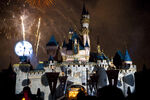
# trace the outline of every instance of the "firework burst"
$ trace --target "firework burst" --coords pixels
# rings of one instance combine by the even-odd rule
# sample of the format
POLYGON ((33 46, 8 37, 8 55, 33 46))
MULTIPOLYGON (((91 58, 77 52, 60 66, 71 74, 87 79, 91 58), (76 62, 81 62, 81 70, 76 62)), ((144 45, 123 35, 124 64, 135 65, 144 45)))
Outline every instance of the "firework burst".
POLYGON ((25 39, 25 31, 24 20, 24 16, 19 17, 21 18, 22 31, 23 39, 24 41, 25 39))
POLYGON ((37 7, 50 7, 52 4, 54 7, 54 0, 26 0, 26 2, 32 6, 37 7))

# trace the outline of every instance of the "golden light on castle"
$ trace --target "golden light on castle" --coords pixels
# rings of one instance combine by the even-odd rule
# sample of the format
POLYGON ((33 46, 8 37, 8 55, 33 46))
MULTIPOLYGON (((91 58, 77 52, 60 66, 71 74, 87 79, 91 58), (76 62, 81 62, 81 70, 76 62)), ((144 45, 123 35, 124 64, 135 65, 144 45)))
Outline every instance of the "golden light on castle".
POLYGON ((76 98, 78 93, 80 92, 77 91, 70 91, 69 94, 69 98, 76 98))
POLYGON ((25 100, 24 96, 22 99, 23 100, 25 100))
POLYGON ((77 96, 79 92, 79 89, 81 88, 71 88, 71 90, 69 92, 69 97, 70 99, 74 99, 78 97, 77 96))
POLYGON ((54 0, 26 0, 26 2, 32 6, 37 7, 51 7, 49 6, 54 5, 54 0))

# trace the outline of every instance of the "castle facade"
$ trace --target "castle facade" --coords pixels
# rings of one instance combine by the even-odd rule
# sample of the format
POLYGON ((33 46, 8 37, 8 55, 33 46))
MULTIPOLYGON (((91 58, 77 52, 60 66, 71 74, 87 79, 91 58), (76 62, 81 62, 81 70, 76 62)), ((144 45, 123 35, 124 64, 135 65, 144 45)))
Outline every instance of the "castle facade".
POLYGON ((72 29, 69 30, 69 39, 66 43, 65 39, 62 46, 60 46, 56 41, 54 36, 51 37, 50 41, 46 44, 48 57, 49 55, 48 61, 40 61, 38 65, 34 70, 31 65, 32 64, 27 63, 26 61, 26 57, 20 57, 20 63, 18 64, 14 64, 13 66, 14 70, 16 73, 16 94, 18 94, 22 93, 24 87, 28 86, 31 90, 32 94, 36 94, 39 88, 41 92, 41 98, 44 100, 50 100, 52 95, 52 91, 49 79, 48 78, 46 73, 59 73, 58 79, 53 83, 56 84, 55 97, 58 98, 62 96, 67 88, 68 87, 72 85, 79 85, 85 88, 85 89, 89 95, 96 95, 96 90, 105 86, 110 85, 114 85, 121 89, 126 97, 129 87, 131 92, 134 92, 135 88, 135 81, 134 74, 136 71, 136 65, 133 64, 128 51, 127 49, 124 55, 119 51, 118 50, 114 58, 115 59, 109 59, 100 48, 100 45, 97 46, 97 52, 93 53, 90 51, 91 47, 89 34, 90 34, 89 26, 90 20, 90 16, 88 12, 84 6, 83 8, 81 22, 81 29, 80 33, 78 33, 72 29), (65 81, 65 82, 60 80, 60 77, 64 77, 63 76, 67 77, 65 81), (61 83, 64 82, 63 84, 61 83))

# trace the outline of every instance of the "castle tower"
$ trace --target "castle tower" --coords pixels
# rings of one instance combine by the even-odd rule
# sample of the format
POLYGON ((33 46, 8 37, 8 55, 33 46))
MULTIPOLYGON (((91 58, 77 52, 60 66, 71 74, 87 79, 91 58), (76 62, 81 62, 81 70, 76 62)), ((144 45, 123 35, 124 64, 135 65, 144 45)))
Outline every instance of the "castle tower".
POLYGON ((54 36, 52 35, 49 41, 46 46, 47 50, 48 57, 52 57, 51 56, 55 59, 53 60, 57 60, 58 46, 58 44, 54 36))
POLYGON ((88 12, 85 7, 85 5, 83 5, 82 17, 81 22, 81 28, 82 26, 81 33, 82 37, 83 35, 83 39, 84 47, 86 44, 86 40, 88 43, 90 47, 89 31, 89 28, 90 16, 88 12))
POLYGON ((89 22, 90 16, 88 12, 85 7, 85 5, 83 5, 82 16, 81 22, 83 29, 84 27, 88 29, 89 27, 89 22))

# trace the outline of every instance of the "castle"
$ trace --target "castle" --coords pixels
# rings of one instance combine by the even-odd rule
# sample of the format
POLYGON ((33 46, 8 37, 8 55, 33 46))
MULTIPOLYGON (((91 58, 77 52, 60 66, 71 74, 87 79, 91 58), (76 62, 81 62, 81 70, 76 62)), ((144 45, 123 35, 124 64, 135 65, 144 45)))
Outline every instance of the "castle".
POLYGON ((55 84, 56 82, 56 97, 59 97, 63 95, 66 88, 72 85, 80 85, 84 87, 89 95, 96 95, 96 90, 103 87, 107 85, 115 85, 122 90, 125 96, 127 96, 127 92, 130 87, 130 92, 134 92, 135 88, 135 81, 134 74, 136 71, 136 65, 133 64, 127 49, 124 55, 119 51, 118 50, 114 58, 115 59, 109 59, 100 48, 100 45, 97 46, 97 53, 94 53, 90 52, 90 47, 91 49, 90 43, 89 30, 90 16, 84 5, 83 9, 81 21, 81 30, 79 35, 75 30, 71 29, 69 31, 69 39, 66 43, 65 39, 62 46, 60 46, 56 41, 54 36, 51 37, 49 42, 46 44, 48 57, 49 55, 48 61, 39 61, 37 68, 33 69, 31 65, 32 64, 27 63, 26 61, 27 57, 26 56, 20 57, 20 63, 18 64, 14 64, 13 66, 14 70, 16 73, 16 94, 20 94, 23 90, 23 88, 27 86, 30 87, 32 94, 36 94, 39 88, 40 90, 42 95, 41 96, 43 100, 49 100, 51 97, 52 92, 51 87, 50 83, 49 85, 49 80, 46 73, 59 73, 58 77, 67 76, 67 78, 64 84, 65 84, 64 89, 61 88, 62 84, 60 80, 61 79, 56 79, 55 84), (94 88, 93 85, 89 85, 94 83, 94 88))

